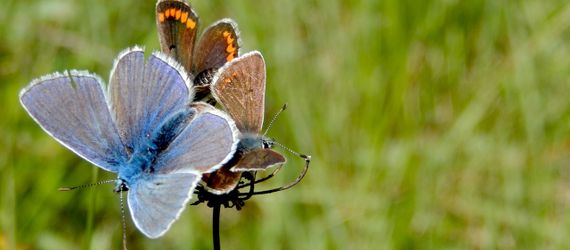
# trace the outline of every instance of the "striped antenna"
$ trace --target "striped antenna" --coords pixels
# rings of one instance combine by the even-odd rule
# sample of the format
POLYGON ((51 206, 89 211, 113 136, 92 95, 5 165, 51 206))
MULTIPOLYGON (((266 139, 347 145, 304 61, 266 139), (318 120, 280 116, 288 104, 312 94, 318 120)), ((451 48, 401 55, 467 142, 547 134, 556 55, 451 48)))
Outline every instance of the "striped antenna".
POLYGON ((273 117, 267 127, 263 135, 263 137, 265 137, 271 127, 276 119, 283 111, 287 109, 288 104, 286 102, 282 107, 273 117))
POLYGON ((311 160, 311 156, 309 155, 301 154, 295 151, 272 139, 270 143, 273 144, 274 144, 280 147, 294 155, 295 155, 303 159, 308 162, 312 161, 311 160))
POLYGON ((80 185, 81 186, 68 187, 64 187, 58 188, 58 191, 72 191, 72 190, 88 188, 96 186, 103 184, 113 183, 117 181, 115 180, 103 180, 95 183, 80 185))

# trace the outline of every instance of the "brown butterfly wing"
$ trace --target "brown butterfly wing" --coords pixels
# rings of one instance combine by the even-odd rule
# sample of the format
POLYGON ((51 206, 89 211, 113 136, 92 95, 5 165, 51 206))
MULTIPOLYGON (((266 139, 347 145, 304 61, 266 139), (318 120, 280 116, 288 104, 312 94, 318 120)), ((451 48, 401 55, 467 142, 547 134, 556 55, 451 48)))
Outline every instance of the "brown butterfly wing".
MULTIPOLYGON (((240 46, 239 41, 239 32, 237 28, 237 24, 231 19, 223 19, 208 27, 203 33, 195 50, 195 56, 194 60, 193 73, 198 76, 203 72, 213 73, 227 62, 228 62, 239 56, 239 50, 240 46)), ((200 78, 200 82, 207 83, 211 82, 213 74, 210 74, 210 79, 202 80, 200 78)))
POLYGON ((184 66, 184 67, 189 74, 192 69, 193 51, 199 23, 199 19, 187 1, 175 0, 159 0, 156 6, 156 20, 160 43, 161 51, 171 56, 184 66))
POLYGON ((287 161, 282 155, 270 149, 256 149, 246 153, 239 158, 237 158, 238 162, 229 163, 212 173, 206 174, 203 175, 202 179, 205 183, 208 190, 213 193, 218 194, 228 193, 234 189, 238 184, 241 177, 241 173, 247 171, 255 171, 264 170, 270 167, 283 164, 287 161))
POLYGON ((199 100, 209 95, 210 91, 209 85, 218 69, 226 63, 236 58, 239 54, 240 43, 239 40, 239 32, 236 24, 233 20, 225 18, 209 26, 203 33, 194 52, 193 73, 195 76, 194 83, 195 87, 195 99, 199 100))
POLYGON ((229 170, 234 171, 241 171, 239 172, 248 171, 255 171, 264 170, 270 167, 284 164, 286 161, 285 157, 279 153, 270 149, 264 148, 259 148, 261 149, 256 149, 244 154, 234 167, 229 170))
POLYGON ((265 97, 265 83, 266 79, 264 59, 259 52, 255 51, 243 55, 225 64, 214 77, 211 88, 214 98, 221 104, 234 120, 241 133, 260 133, 263 124, 265 97))
POLYGON ((219 169, 211 173, 203 175, 202 179, 205 183, 209 191, 216 194, 220 194, 227 193, 233 190, 238 184, 241 177, 241 172, 234 172, 230 171, 231 165, 224 165, 219 169))

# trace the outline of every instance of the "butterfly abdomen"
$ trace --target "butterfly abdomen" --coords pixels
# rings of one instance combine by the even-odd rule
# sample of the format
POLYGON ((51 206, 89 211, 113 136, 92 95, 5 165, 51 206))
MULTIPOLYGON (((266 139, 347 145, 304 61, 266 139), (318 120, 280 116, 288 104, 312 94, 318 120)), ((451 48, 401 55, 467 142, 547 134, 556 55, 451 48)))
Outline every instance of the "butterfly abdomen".
POLYGON ((159 128, 149 137, 150 141, 151 147, 155 147, 158 152, 159 153, 166 149, 170 144, 180 133, 185 127, 193 118, 195 114, 194 110, 190 108, 177 112, 159 126, 159 128))
POLYGON ((213 68, 210 68, 198 73, 195 78, 194 81, 194 85, 205 85, 210 84, 217 70, 213 68))

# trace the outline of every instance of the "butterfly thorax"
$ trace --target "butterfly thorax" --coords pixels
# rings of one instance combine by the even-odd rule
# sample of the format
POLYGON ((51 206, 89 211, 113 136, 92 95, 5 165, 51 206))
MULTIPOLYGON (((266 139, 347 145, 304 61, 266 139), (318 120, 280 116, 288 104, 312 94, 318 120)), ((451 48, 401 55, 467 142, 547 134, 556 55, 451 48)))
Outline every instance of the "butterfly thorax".
POLYGON ((152 164, 155 160, 157 156, 157 152, 156 147, 153 147, 152 143, 148 143, 143 147, 139 147, 132 153, 129 161, 122 166, 119 170, 118 175, 118 179, 114 191, 117 192, 124 191, 128 191, 131 184, 136 183, 143 175, 151 173, 152 169, 152 164))
POLYGON ((126 163, 124 167, 120 169, 118 178, 119 178, 116 189, 121 188, 124 192, 125 187, 119 187, 125 184, 127 191, 130 184, 134 183, 145 176, 150 177, 150 174, 154 173, 155 169, 153 167, 155 161, 158 155, 158 151, 156 147, 153 143, 148 143, 145 147, 141 147, 133 152, 130 160, 126 163))
POLYGON ((263 148, 264 146, 264 138, 257 134, 251 133, 245 133, 241 135, 237 150, 239 152, 248 152, 255 149, 263 148))

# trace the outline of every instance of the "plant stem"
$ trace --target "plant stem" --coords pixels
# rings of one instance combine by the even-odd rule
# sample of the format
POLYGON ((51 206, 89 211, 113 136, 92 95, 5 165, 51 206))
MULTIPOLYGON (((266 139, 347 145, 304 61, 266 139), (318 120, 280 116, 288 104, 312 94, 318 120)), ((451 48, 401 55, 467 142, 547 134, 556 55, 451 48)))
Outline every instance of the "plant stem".
POLYGON ((213 207, 213 218, 212 223, 213 243, 213 249, 216 250, 220 250, 220 244, 219 223, 220 216, 221 204, 217 202, 216 203, 213 207))

